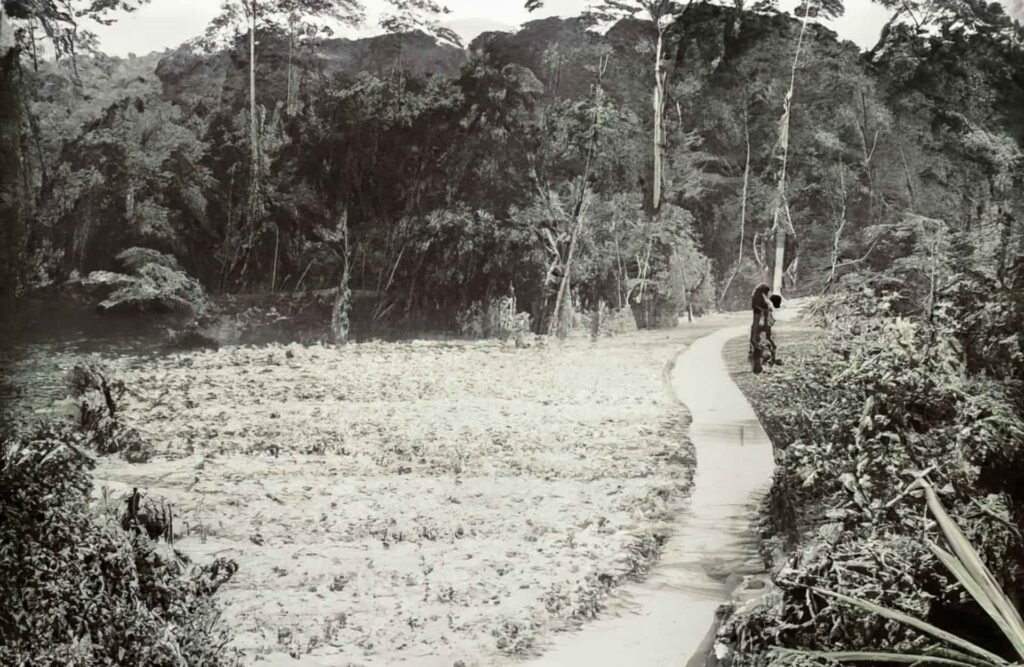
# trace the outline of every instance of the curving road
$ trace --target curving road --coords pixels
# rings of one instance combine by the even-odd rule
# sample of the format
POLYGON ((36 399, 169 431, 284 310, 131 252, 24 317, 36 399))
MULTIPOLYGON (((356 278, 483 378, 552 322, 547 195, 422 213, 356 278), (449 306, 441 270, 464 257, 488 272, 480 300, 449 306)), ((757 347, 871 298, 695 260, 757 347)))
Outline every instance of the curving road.
POLYGON ((697 461, 693 492, 656 567, 644 581, 617 588, 605 614, 576 633, 561 635, 541 658, 523 663, 532 667, 620 667, 627 664, 642 667, 681 667, 710 648, 710 636, 717 607, 728 599, 739 575, 757 572, 761 566, 751 525, 755 507, 770 482, 774 466, 773 450, 748 401, 731 379, 721 352, 727 340, 748 335, 749 327, 735 325, 700 339, 678 356, 672 376, 673 389, 692 414, 690 437, 696 449, 697 461))

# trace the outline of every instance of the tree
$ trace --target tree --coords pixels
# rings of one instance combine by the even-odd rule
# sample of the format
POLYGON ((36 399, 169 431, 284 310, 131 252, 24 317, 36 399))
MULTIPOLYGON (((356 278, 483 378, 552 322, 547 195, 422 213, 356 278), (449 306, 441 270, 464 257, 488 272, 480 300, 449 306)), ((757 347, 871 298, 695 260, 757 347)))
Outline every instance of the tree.
POLYGON ((20 149, 21 127, 21 101, 18 96, 17 75, 17 51, 10 50, 0 56, 0 249, 0 309, 8 309, 20 291, 23 273, 23 249, 26 221, 22 208, 25 197, 20 149))
POLYGON ((778 140, 773 153, 779 162, 777 182, 777 190, 773 207, 773 219, 771 231, 775 234, 775 254, 773 280, 773 293, 781 295, 783 274, 786 266, 785 261, 787 234, 795 234, 790 214, 787 189, 787 172, 789 153, 792 107, 796 81, 796 74, 800 61, 806 30, 812 16, 824 15, 834 17, 842 14, 843 8, 840 0, 805 0, 797 12, 802 19, 792 63, 789 87, 783 102, 783 112, 778 125, 778 140))
POLYGON ((58 2, 54 0, 4 0, 0 5, 0 123, 0 235, 4 248, 0 261, 0 307, 10 307, 19 292, 24 272, 24 242, 27 237, 27 223, 30 200, 29 189, 26 185, 29 173, 25 166, 27 160, 23 152, 26 119, 20 60, 23 53, 31 53, 36 67, 38 60, 35 38, 35 26, 40 26, 49 38, 58 59, 68 57, 75 67, 76 44, 94 44, 94 36, 79 29, 79 22, 85 18, 104 23, 112 23, 118 11, 130 12, 149 0, 90 0, 58 2))
POLYGON ((26 37, 34 40, 34 29, 37 25, 44 31, 53 46, 55 56, 58 60, 67 57, 73 60, 78 46, 95 47, 96 38, 94 34, 79 27, 83 18, 107 25, 116 21, 116 12, 132 12, 150 0, 4 0, 0 5, 0 48, 23 50, 26 37), (11 23, 14 28, 13 41, 5 42, 6 23, 11 23))
MULTIPOLYGON (((586 20, 595 25, 604 25, 642 14, 653 26, 655 34, 653 74, 654 78, 652 101, 653 113, 651 186, 648 206, 652 215, 657 215, 661 205, 664 185, 663 167, 665 144, 664 121, 667 96, 667 86, 677 58, 669 41, 669 29, 682 12, 678 3, 671 0, 603 0, 583 13, 586 20)), ((543 0, 526 0, 526 10, 533 11, 543 6, 543 0)))
POLYGON ((440 24, 440 17, 450 13, 449 9, 434 0, 387 0, 391 7, 391 11, 385 12, 380 19, 380 27, 387 33, 400 35, 407 32, 422 31, 443 42, 459 47, 461 46, 461 39, 456 32, 440 24))
MULTIPOLYGON (((302 25, 313 27, 316 21, 332 20, 353 25, 362 21, 363 7, 360 0, 284 0, 278 3, 267 0, 224 0, 221 13, 208 26, 204 44, 208 50, 221 43, 232 31, 236 40, 243 25, 246 29, 248 45, 249 99, 248 111, 249 139, 249 181, 245 227, 238 242, 242 249, 241 258, 236 253, 229 271, 240 258, 243 262, 243 272, 257 235, 258 220, 264 214, 261 188, 263 158, 260 144, 262 124, 266 111, 257 105, 257 31, 268 33, 283 29, 287 30, 289 43, 288 96, 286 107, 291 110, 292 98, 292 50, 295 31, 302 25)), ((275 292, 277 267, 275 257, 270 289, 275 292)), ((275 240, 279 244, 280 228, 274 223, 275 240)))
MULTIPOLYGON (((680 31, 671 29, 693 4, 691 0, 684 6, 672 0, 603 0, 584 12, 584 19, 592 25, 605 25, 640 15, 651 24, 653 38, 653 67, 651 155, 650 185, 645 195, 644 207, 647 223, 644 228, 650 232, 645 248, 638 258, 639 270, 636 294, 637 304, 642 303, 648 286, 654 258, 659 246, 654 229, 665 199, 665 159, 666 147, 665 118, 668 94, 668 85, 680 56, 679 51, 683 41, 680 37, 680 31)), ((543 0, 528 0, 525 7, 532 12, 543 5, 543 0)), ((672 253, 671 247, 661 244, 661 251, 672 253)), ((670 257, 663 257, 664 263, 670 264, 670 257)), ((647 322, 650 318, 644 316, 642 321, 647 322)))
POLYGON ((360 0, 278 0, 276 11, 281 16, 286 29, 288 41, 287 88, 285 107, 288 115, 296 113, 296 98, 298 91, 298 83, 295 79, 294 54, 298 40, 314 41, 319 35, 330 36, 333 32, 329 25, 322 24, 327 21, 349 26, 358 26, 364 19, 364 9, 360 0))
POLYGON ((743 184, 741 198, 740 225, 740 231, 738 243, 738 254, 735 266, 725 283, 718 300, 718 308, 721 309, 732 284, 740 270, 743 260, 743 252, 746 229, 746 219, 750 174, 750 132, 747 108, 743 108, 743 123, 745 147, 745 155, 743 175, 743 184))
MULTIPOLYGON (((597 66, 592 115, 584 158, 584 165, 572 206, 571 220, 573 224, 570 240, 561 269, 562 276, 556 297, 548 333, 553 334, 557 333, 560 338, 564 338, 567 333, 563 305, 568 299, 573 260, 578 240, 583 227, 589 202, 592 166, 599 146, 598 141, 601 122, 604 92, 602 84, 610 56, 603 53, 597 66)), ((557 243, 551 242, 557 251, 557 243)))

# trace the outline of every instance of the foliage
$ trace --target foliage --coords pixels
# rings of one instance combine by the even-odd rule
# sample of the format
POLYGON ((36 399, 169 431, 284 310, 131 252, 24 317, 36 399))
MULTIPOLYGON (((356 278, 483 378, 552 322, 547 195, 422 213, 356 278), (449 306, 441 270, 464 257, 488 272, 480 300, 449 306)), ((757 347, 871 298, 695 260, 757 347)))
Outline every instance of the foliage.
POLYGON ((974 273, 957 274, 941 295, 950 302, 945 320, 955 333, 963 349, 965 362, 969 370, 1004 382, 1014 398, 1014 403, 1019 410, 1024 407, 1024 260, 1019 259, 1000 277, 991 277, 974 273))
POLYGON ((88 18, 102 24, 113 24, 117 12, 130 12, 147 3, 147 0, 5 0, 2 4, 2 12, 19 26, 16 35, 19 49, 25 46, 25 40, 31 39, 34 43, 34 28, 38 24, 52 44, 57 58, 75 58, 76 49, 89 49, 95 47, 96 38, 94 34, 80 28, 79 21, 83 18, 88 18), (32 32, 30 37, 27 30, 23 26, 29 26, 32 32))
MULTIPOLYGON (((352 327, 454 328, 458 313, 514 291, 538 329, 544 329, 574 226, 572 213, 580 191, 591 193, 574 260, 570 292, 581 309, 636 307, 637 322, 669 321, 692 305, 710 305, 735 268, 736 278, 724 305, 739 307, 752 286, 764 280, 772 259, 764 231, 777 202, 779 116, 793 77, 793 50, 803 22, 769 8, 664 2, 601 2, 584 18, 534 21, 515 34, 489 33, 476 41, 469 55, 445 43, 437 28, 444 8, 432 2, 391 2, 385 21, 395 33, 365 40, 334 40, 323 29, 325 19, 362 20, 357 2, 257 2, 258 59, 249 63, 247 14, 254 4, 231 0, 202 51, 190 48, 150 59, 79 58, 76 77, 66 65, 43 62, 22 69, 20 144, 25 148, 19 218, 30 219, 14 265, 21 284, 61 280, 75 271, 109 270, 116 252, 135 245, 175 254, 199 282, 216 291, 333 289, 338 286, 340 261, 335 242, 323 234, 347 210, 351 253, 349 290, 374 295, 372 307, 351 309, 352 327), (663 40, 662 193, 657 221, 650 211, 653 57, 663 40), (682 231, 682 250, 659 239, 658 224, 682 231), (598 138, 592 162, 585 160, 596 124, 598 138), (605 33, 589 30, 594 21, 610 25, 605 33)), ((936 3, 901 4, 878 47, 865 57, 812 19, 806 26, 786 136, 789 146, 785 190, 795 238, 786 289, 804 293, 869 288, 893 294, 894 313, 928 312, 969 269, 998 282, 1023 246, 1020 224, 1024 89, 1015 73, 1023 64, 1013 22, 996 10, 936 3), (928 30, 908 29, 909 12, 928 19, 928 30)), ((839 11, 838 3, 812 4, 819 14, 839 11)))
POLYGON ((25 270, 23 257, 27 228, 22 201, 24 197, 21 159, 17 149, 21 126, 21 102, 15 82, 16 78, 16 58, 9 54, 2 54, 0 58, 0 250, 0 308, 8 309, 23 288, 25 270))
POLYGON ((90 505, 92 482, 86 458, 79 452, 80 436, 51 424, 20 436, 5 436, 0 442, 0 634, 0 662, 7 664, 60 665, 144 664, 157 666, 202 665, 217 666, 238 664, 226 644, 229 639, 221 623, 213 595, 235 566, 225 561, 207 566, 187 565, 143 536, 132 536, 107 517, 96 516, 90 505))
MULTIPOLYGON (((928 544, 930 549, 1011 643, 1019 658, 1024 658, 1024 621, 1010 599, 999 587, 994 576, 943 506, 933 487, 922 478, 916 483, 924 488, 928 505, 950 549, 946 550, 929 539, 928 544)), ((1008 660, 964 638, 901 612, 885 608, 868 601, 830 591, 815 589, 815 593, 910 627, 947 645, 930 649, 921 654, 843 651, 805 653, 832 662, 862 662, 934 664, 972 664, 1001 666, 1010 664, 1008 660)), ((781 655, 796 655, 782 649, 781 655)))
POLYGON ((1024 577, 1020 483, 1016 468, 1024 452, 1024 426, 1005 385, 980 375, 966 363, 960 336, 946 304, 937 305, 931 322, 891 316, 889 301, 870 291, 833 297, 813 309, 830 326, 828 339, 819 338, 803 358, 797 357, 761 380, 754 399, 776 446, 779 465, 768 505, 776 535, 801 546, 776 576, 785 593, 780 607, 755 616, 733 620, 729 631, 744 664, 760 664, 770 647, 858 652, 883 650, 919 654, 929 643, 906 625, 896 624, 816 591, 832 591, 919 618, 945 630, 956 630, 986 649, 1000 654, 1005 647, 973 606, 955 591, 938 555, 926 549, 917 536, 916 510, 907 500, 921 475, 927 474, 982 559, 1007 591, 1020 591, 1024 577))
MULTIPOLYGON (((154 311, 184 314, 193 318, 204 315, 207 305, 206 293, 200 284, 181 270, 173 257, 139 248, 133 248, 120 253, 118 258, 133 274, 121 277, 121 285, 98 305, 99 311, 109 313, 154 311)), ((95 276, 97 281, 105 276, 95 276)))
POLYGON ((123 381, 112 378, 109 371, 96 365, 77 365, 70 372, 67 379, 72 398, 78 402, 78 419, 75 425, 84 438, 84 443, 101 455, 120 453, 128 461, 134 463, 145 462, 150 456, 151 448, 137 429, 125 423, 120 410, 122 399, 127 391, 123 381))

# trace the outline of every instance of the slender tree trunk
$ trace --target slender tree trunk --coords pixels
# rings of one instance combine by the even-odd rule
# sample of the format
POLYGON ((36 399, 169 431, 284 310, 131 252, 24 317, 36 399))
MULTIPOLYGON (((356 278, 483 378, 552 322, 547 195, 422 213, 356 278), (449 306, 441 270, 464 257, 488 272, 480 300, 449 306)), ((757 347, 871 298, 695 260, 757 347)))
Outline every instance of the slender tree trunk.
POLYGON ((574 208, 574 227, 570 242, 562 278, 549 328, 549 336, 558 331, 559 337, 563 337, 563 316, 562 309, 564 300, 568 297, 572 262, 579 234, 581 232, 588 202, 590 173, 598 145, 598 135, 600 120, 600 110, 603 103, 603 78, 610 58, 606 55, 600 58, 594 93, 594 102, 595 106, 586 158, 583 173, 580 179, 579 193, 574 208))
POLYGON ((275 232, 275 242, 271 284, 271 294, 276 293, 278 260, 280 234, 279 227, 275 224, 274 230, 275 232))
POLYGON ((902 142, 897 141, 897 145, 899 149, 904 173, 905 180, 910 200, 910 209, 912 213, 916 210, 916 196, 913 181, 903 147, 902 142))
POLYGON ((773 281, 773 292, 781 295, 784 266, 787 228, 782 227, 781 214, 785 211, 787 219, 785 227, 789 227, 788 204, 786 193, 786 182, 788 159, 790 125, 796 74, 806 29, 810 19, 810 0, 804 0, 801 27, 791 69, 791 83, 784 102, 784 112, 780 124, 779 146, 781 150, 781 169, 778 183, 777 198, 774 212, 773 227, 775 234, 775 259, 773 281))
POLYGON ((822 291, 822 294, 826 294, 834 283, 839 263, 840 243, 847 219, 846 212, 846 200, 845 179, 843 169, 843 163, 840 156, 839 165, 840 193, 839 222, 833 234, 833 241, 831 253, 831 267, 830 274, 822 291))
POLYGON ((293 69, 293 53, 294 31, 293 26, 289 24, 288 45, 287 68, 286 108, 286 112, 290 117, 294 112, 294 105, 293 101, 294 89, 293 78, 294 80, 293 69))
POLYGON ((876 128, 869 147, 868 138, 870 130, 868 126, 868 115, 866 99, 863 89, 859 89, 862 121, 858 123, 861 136, 864 172, 867 183, 868 209, 868 224, 872 224, 874 220, 875 201, 874 186, 874 175, 873 156, 877 146, 880 130, 876 128))
POLYGON ((680 273, 684 299, 684 306, 686 311, 688 323, 692 323, 693 320, 690 289, 687 282, 685 274, 685 267, 680 267, 680 273))
POLYGON ((652 213, 656 215, 660 208, 663 182, 662 163, 664 145, 663 136, 663 120, 665 104, 665 85, 667 77, 667 72, 662 64, 664 45, 664 31, 659 25, 655 59, 655 83, 653 95, 654 126, 653 135, 653 156, 652 213))
POLYGON ((556 298, 554 309, 549 328, 548 335, 556 335, 560 338, 565 338, 567 334, 566 320, 563 311, 570 287, 571 268, 579 234, 581 230, 586 207, 584 203, 578 215, 567 254, 565 268, 556 298))
POLYGON ((30 40, 32 53, 33 69, 38 74, 38 59, 37 44, 35 34, 36 19, 32 19, 30 23, 30 40))
POLYGON ((259 159, 257 113, 256 104, 256 64, 255 35, 258 4, 257 0, 251 0, 251 10, 249 37, 250 64, 249 71, 250 97, 249 103, 250 127, 251 170, 250 179, 249 226, 252 227, 255 223, 259 193, 259 159))
POLYGON ((347 210, 342 212, 339 226, 341 230, 343 243, 342 252, 342 272, 332 312, 331 331, 334 342, 341 344, 347 343, 349 338, 350 326, 351 294, 350 285, 350 260, 351 256, 347 218, 347 210))
POLYGON ((767 254, 765 236, 760 233, 755 233, 751 241, 752 247, 752 252, 762 282, 766 281, 768 276, 768 269, 766 256, 767 254))
MULTIPOLYGON (((616 275, 617 285, 617 300, 618 310, 622 309, 624 305, 625 280, 628 280, 628 270, 623 263, 618 233, 615 237, 616 259, 618 267, 616 275)), ((626 295, 625 301, 628 301, 628 295, 626 295)))
POLYGON ((744 125, 746 148, 746 155, 743 184, 741 206, 740 234, 738 256, 737 262, 722 291, 718 304, 718 309, 721 309, 732 283, 737 275, 742 265, 744 241, 745 241, 745 222, 748 192, 750 167, 750 158, 751 152, 749 132, 748 116, 745 110, 744 115, 744 125))

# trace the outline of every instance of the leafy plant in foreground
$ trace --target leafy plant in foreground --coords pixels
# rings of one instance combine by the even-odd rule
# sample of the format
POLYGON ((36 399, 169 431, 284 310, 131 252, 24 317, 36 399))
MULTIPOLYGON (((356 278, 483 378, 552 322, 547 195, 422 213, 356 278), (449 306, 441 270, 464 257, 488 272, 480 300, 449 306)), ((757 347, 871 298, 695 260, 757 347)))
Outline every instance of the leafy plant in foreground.
POLYGON ((0 437, 0 664, 38 667, 120 665, 228 667, 237 663, 213 593, 237 571, 236 563, 221 558, 208 565, 189 564, 155 541, 123 530, 111 516, 100 516, 92 509, 90 461, 78 448, 79 433, 46 425, 27 435, 0 437))
MULTIPOLYGON (((928 547, 955 577, 1010 642, 1021 659, 1024 660, 1024 620, 1007 595, 1001 590, 994 577, 970 542, 946 511, 932 486, 922 478, 916 484, 924 489, 928 506, 944 536, 949 549, 948 551, 929 539, 928 547)), ((807 655, 826 659, 835 662, 876 662, 913 664, 926 663, 965 667, 1008 666, 1010 661, 957 635, 907 614, 861 599, 828 590, 813 588, 816 593, 910 627, 942 643, 921 654, 913 654, 867 651, 799 651, 788 649, 775 649, 776 653, 785 656, 807 655)))

